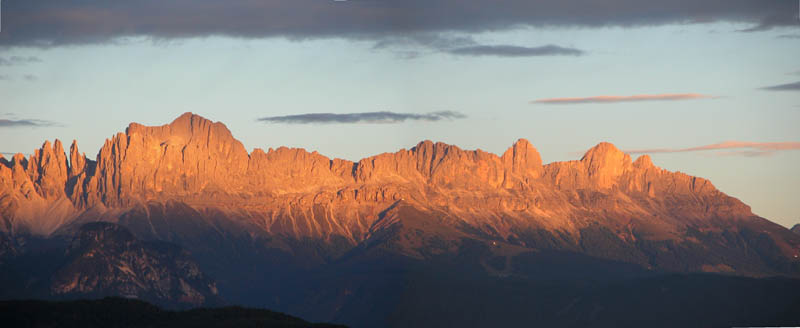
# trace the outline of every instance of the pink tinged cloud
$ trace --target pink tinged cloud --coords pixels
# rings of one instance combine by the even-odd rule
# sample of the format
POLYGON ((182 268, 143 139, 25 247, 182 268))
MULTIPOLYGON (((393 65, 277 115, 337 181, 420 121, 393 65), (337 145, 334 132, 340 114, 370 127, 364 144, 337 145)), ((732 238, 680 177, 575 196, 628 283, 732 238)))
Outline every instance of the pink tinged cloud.
POLYGON ((674 101, 683 100, 706 99, 716 98, 714 96, 692 93, 688 93, 684 94, 660 94, 644 95, 622 96, 601 96, 574 98, 550 98, 531 101, 532 104, 574 104, 597 103, 613 103, 630 102, 653 101, 674 101))
POLYGON ((724 156, 745 156, 749 157, 764 156, 768 156, 773 154, 778 151, 800 150, 800 142, 753 142, 728 141, 720 143, 689 148, 677 149, 663 148, 626 150, 625 152, 630 154, 659 153, 695 152, 702 151, 728 150, 729 151, 716 152, 715 155, 724 156))

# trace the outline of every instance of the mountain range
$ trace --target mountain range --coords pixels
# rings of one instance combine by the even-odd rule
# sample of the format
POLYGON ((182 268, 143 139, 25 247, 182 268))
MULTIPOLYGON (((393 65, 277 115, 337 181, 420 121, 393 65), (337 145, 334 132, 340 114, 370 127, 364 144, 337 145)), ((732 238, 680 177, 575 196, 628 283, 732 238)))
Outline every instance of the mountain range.
MULTIPOLYGON (((224 125, 187 112, 167 125, 151 127, 134 123, 107 140, 94 159, 85 157, 74 140, 67 154, 61 141, 46 142, 29 157, 0 158, 0 258, 2 298, 74 298, 119 295, 179 308, 236 304, 275 309, 313 320, 364 326, 433 326, 463 322, 470 325, 520 324, 533 318, 552 325, 579 326, 612 318, 616 310, 643 306, 637 297, 663 298, 674 307, 658 312, 668 321, 689 318, 674 315, 694 293, 704 289, 709 302, 719 301, 718 312, 707 312, 709 325, 792 323, 799 321, 800 289, 800 235, 753 213, 748 205, 717 190, 709 180, 658 168, 647 154, 634 159, 607 142, 589 149, 580 160, 544 164, 537 150, 526 139, 519 139, 500 156, 480 150, 464 150, 448 144, 423 141, 413 147, 352 162, 294 148, 256 149, 249 153, 224 125), (640 289, 643 294, 624 298, 611 287, 640 289), (750 298, 730 305, 730 295, 750 298), (757 290, 775 290, 774 294, 760 294, 757 290), (677 294, 664 295, 666 287, 677 294)), ((638 318, 647 319, 644 307, 632 319, 638 318)))

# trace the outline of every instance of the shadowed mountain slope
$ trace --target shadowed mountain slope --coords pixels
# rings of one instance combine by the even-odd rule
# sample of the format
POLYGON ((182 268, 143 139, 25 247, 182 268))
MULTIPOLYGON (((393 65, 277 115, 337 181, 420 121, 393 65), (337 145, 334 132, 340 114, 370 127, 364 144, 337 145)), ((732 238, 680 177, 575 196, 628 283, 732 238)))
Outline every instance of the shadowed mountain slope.
POLYGON ((223 304, 214 281, 206 277, 188 252, 173 244, 157 241, 144 242, 139 240, 127 229, 117 224, 102 222, 94 222, 82 226, 72 240, 51 239, 46 242, 34 239, 20 239, 25 252, 10 258, 4 269, 1 298, 13 298, 38 297, 61 299, 94 298, 109 296, 120 296, 145 300, 157 304, 174 308, 184 308, 200 306, 215 306, 223 304))

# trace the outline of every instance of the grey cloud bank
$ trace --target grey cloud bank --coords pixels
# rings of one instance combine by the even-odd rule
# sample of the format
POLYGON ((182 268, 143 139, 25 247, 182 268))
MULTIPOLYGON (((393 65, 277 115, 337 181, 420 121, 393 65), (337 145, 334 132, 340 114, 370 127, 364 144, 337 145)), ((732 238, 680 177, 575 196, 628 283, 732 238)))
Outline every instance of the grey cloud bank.
POLYGON ((28 119, 13 120, 9 119, 0 119, 0 128, 19 127, 40 127, 55 126, 58 125, 54 122, 44 120, 28 119))
POLYGON ((474 46, 451 49, 447 52, 455 55, 476 56, 518 57, 541 56, 579 56, 584 54, 584 51, 578 49, 561 47, 554 45, 549 45, 537 47, 527 47, 504 45, 483 45, 479 46, 474 46))
POLYGON ((797 82, 784 84, 765 87, 761 88, 762 90, 773 91, 800 91, 800 81, 797 82))
POLYGON ((7 58, 5 57, 0 57, 0 66, 14 66, 42 62, 42 60, 37 57, 33 56, 12 56, 7 58))
POLYGON ((687 93, 683 94, 651 94, 643 95, 621 96, 613 96, 605 95, 601 96, 583 97, 551 98, 540 99, 529 102, 532 104, 548 104, 552 105, 567 104, 596 104, 619 103, 632 102, 655 101, 675 101, 701 99, 712 99, 716 97, 708 95, 693 93, 687 93))
POLYGON ((469 33, 517 28, 522 26, 545 27, 598 27, 619 26, 624 27, 722 21, 748 23, 752 25, 750 32, 784 26, 797 26, 797 2, 782 0, 672 0, 618 0, 596 1, 568 0, 506 0, 500 5, 492 1, 461 0, 353 0, 340 2, 320 0, 264 1, 238 0, 153 0, 129 1, 85 0, 81 1, 40 0, 36 1, 7 1, 3 3, 3 29, 0 33, 0 46, 39 46, 44 47, 71 44, 102 43, 120 37, 143 36, 159 39, 169 39, 212 36, 219 35, 245 38, 284 37, 296 39, 334 37, 380 39, 389 35, 425 32, 454 32, 469 33))
POLYGON ((298 124, 320 124, 331 123, 346 124, 369 123, 400 123, 406 121, 425 121, 434 122, 438 121, 465 118, 464 114, 452 111, 443 111, 419 114, 415 113, 398 113, 386 111, 381 111, 377 112, 349 113, 312 113, 292 115, 267 117, 259 118, 258 121, 269 123, 298 124))
MULTIPOLYGON (((554 45, 548 45, 532 47, 502 44, 498 45, 482 45, 469 36, 450 33, 414 33, 401 36, 395 36, 387 37, 376 42, 372 49, 403 49, 416 48, 458 56, 482 56, 505 57, 528 57, 551 56, 579 56, 586 53, 582 50, 554 45)), ((409 56, 408 59, 415 58, 420 54, 416 52, 413 56, 409 56)), ((395 53, 404 54, 408 51, 402 50, 395 53)))

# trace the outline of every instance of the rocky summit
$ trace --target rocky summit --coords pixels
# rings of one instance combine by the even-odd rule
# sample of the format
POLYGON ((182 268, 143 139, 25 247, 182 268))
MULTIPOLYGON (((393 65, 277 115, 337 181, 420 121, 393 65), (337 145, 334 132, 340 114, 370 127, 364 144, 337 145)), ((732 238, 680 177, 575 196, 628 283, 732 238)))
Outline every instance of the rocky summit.
MULTIPOLYGON (((410 148, 353 161, 328 158, 318 153, 284 147, 248 152, 224 125, 187 112, 167 125, 151 127, 133 123, 106 141, 95 158, 87 158, 74 140, 67 154, 61 141, 46 142, 27 159, 21 153, 0 162, 0 265, 8 265, 35 251, 36 240, 62 240, 65 246, 76 236, 86 236, 85 224, 98 221, 116 223, 143 241, 169 242, 196 259, 201 270, 218 281, 220 295, 232 302, 271 307, 325 321, 359 316, 356 297, 373 299, 371 280, 354 281, 357 273, 335 283, 335 288, 310 296, 323 304, 313 310, 298 305, 308 300, 287 290, 308 290, 321 272, 348 272, 368 262, 371 268, 402 263, 470 264, 469 269, 493 277, 538 277, 567 268, 547 259, 571 259, 599 269, 601 262, 626 271, 680 273, 709 272, 752 277, 780 276, 800 278, 800 235, 753 214, 748 206, 716 189, 709 180, 658 168, 647 154, 634 159, 609 143, 601 143, 587 151, 580 160, 544 164, 534 145, 521 138, 500 156, 480 150, 465 150, 453 145, 424 141, 410 148), (553 270, 540 271, 544 262, 553 270)), ((155 281, 101 282, 123 291, 136 285, 140 294, 168 295, 155 281)), ((80 276, 63 273, 55 273, 53 292, 73 291, 80 276)), ((210 296, 212 282, 198 278, 186 298, 210 296)), ((126 253, 128 263, 148 267, 146 246, 126 253)), ((184 281, 181 275, 163 275, 174 281, 184 281)), ((128 269, 108 267, 117 276, 128 269)), ((597 277, 619 271, 597 270, 597 277)), ((72 255, 83 249, 69 248, 72 255)))

